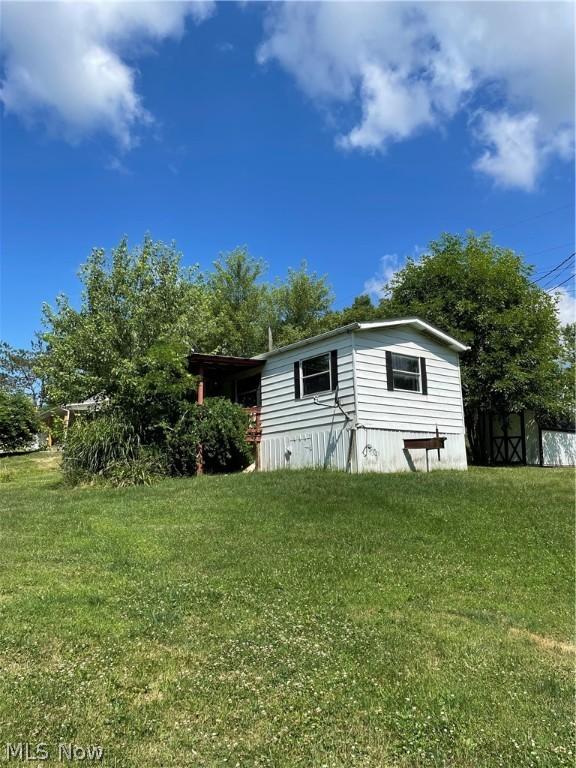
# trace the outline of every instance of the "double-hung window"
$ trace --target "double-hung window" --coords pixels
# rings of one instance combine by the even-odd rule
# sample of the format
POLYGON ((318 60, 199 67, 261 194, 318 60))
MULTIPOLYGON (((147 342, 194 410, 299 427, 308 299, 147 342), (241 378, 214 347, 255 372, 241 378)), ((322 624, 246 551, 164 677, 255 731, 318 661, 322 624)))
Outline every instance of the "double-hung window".
POLYGON ((396 353, 387 351, 386 355, 387 369, 388 389, 414 392, 418 393, 427 394, 427 387, 426 364, 425 359, 396 353))
POLYGON ((334 351, 303 359, 294 364, 295 398, 336 390, 337 386, 337 353, 335 349, 334 351))

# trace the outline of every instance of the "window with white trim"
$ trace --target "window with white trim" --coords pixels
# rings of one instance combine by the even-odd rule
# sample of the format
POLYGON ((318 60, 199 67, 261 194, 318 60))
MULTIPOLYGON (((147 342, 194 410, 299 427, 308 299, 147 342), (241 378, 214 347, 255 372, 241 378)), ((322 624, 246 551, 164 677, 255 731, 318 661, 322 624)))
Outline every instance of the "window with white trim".
POLYGON ((401 390, 418 392, 422 392, 421 381, 421 370, 419 357, 414 357, 393 353, 391 354, 393 386, 394 390, 401 390))
POLYGON ((309 358, 300 361, 301 391, 304 396, 332 390, 332 383, 331 357, 330 353, 326 353, 309 358))

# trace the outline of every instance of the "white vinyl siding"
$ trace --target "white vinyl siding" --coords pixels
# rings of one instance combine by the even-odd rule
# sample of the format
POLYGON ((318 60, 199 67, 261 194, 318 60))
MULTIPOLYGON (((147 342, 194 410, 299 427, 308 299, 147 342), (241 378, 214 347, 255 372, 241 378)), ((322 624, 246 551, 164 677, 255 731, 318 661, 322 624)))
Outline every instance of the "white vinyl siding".
POLYGON ((390 328, 355 331, 355 349, 358 422, 366 427, 376 427, 396 431, 419 432, 431 432, 437 427, 444 434, 460 434, 464 432, 464 424, 458 353, 427 335, 409 326, 399 326, 390 328), (427 394, 421 392, 400 390, 388 391, 386 377, 386 351, 401 355, 426 358, 427 394))
POLYGON ((572 432, 549 430, 542 430, 542 457, 544 466, 576 466, 576 434, 572 432))
POLYGON ((278 433, 310 430, 333 426, 345 423, 345 417, 335 405, 335 396, 338 395, 341 407, 353 417, 354 405, 354 398, 352 364, 352 336, 349 332, 341 335, 312 343, 303 348, 298 348, 281 352, 267 359, 262 373, 261 388, 263 438, 278 433), (294 364, 304 359, 337 350, 338 380, 338 391, 318 392, 314 397, 310 396, 296 399, 294 388, 294 364), (325 405, 320 405, 314 402, 314 398, 325 405))

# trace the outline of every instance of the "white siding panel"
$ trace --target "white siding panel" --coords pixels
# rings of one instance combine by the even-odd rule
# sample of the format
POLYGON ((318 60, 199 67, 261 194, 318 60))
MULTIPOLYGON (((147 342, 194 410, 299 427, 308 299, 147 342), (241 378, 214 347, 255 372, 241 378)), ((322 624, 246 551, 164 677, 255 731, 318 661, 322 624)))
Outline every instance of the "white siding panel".
POLYGON ((542 448, 543 464, 546 466, 576 466, 576 434, 572 432, 546 430, 542 430, 542 448))
POLYGON ((293 377, 294 363, 299 360, 328 352, 336 349, 338 354, 338 397, 343 408, 353 419, 354 403, 352 349, 352 339, 350 334, 344 334, 332 338, 310 344, 305 347, 288 351, 274 356, 267 360, 262 375, 261 391, 262 405, 262 424, 263 438, 291 431, 301 431, 323 429, 329 432, 346 424, 346 418, 336 406, 334 392, 320 393, 316 397, 322 405, 315 404, 313 397, 295 398, 293 377))
POLYGON ((353 449, 353 432, 344 425, 341 424, 331 429, 316 429, 299 432, 293 431, 276 434, 263 438, 260 447, 260 466, 263 471, 282 469, 322 468, 355 471, 355 455, 353 449))
POLYGON ((464 434, 464 425, 458 354, 424 334, 411 327, 368 330, 355 333, 355 346, 358 410, 358 422, 366 428, 377 427, 400 432, 433 430, 438 426, 440 432, 448 434, 464 434), (388 391, 386 380, 386 351, 426 358, 428 394, 397 391, 388 391))
MULTIPOLYGON (((426 471, 426 451, 422 449, 404 450, 404 439, 430 437, 434 433, 410 432, 400 432, 377 429, 358 430, 357 440, 358 460, 358 471, 363 472, 385 472, 426 471)), ((464 434, 453 434, 447 436, 445 447, 440 453, 440 460, 438 460, 437 451, 433 450, 428 451, 428 464, 430 471, 440 469, 467 469, 467 461, 464 434)))
POLYGON ((420 331, 404 327, 350 332, 275 355, 266 361, 262 375, 262 441, 260 445, 260 465, 263 470, 316 467, 355 471, 413 471, 426 469, 426 451, 404 451, 403 442, 406 438, 432 436, 437 426, 447 440, 439 462, 435 450, 428 453, 430 469, 466 468, 463 413, 458 354, 420 331), (320 405, 311 397, 294 398, 294 363, 302 359, 334 350, 338 352, 339 401, 349 419, 335 406, 333 392, 317 395, 320 405), (428 394, 396 391, 388 392, 386 384, 386 350, 426 358, 428 394))

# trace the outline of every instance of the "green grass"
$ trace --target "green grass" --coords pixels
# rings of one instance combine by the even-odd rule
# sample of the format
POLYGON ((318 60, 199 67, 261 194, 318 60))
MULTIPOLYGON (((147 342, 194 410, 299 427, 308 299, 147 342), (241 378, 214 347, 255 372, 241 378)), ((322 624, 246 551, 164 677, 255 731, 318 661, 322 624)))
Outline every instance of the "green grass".
POLYGON ((193 766, 413 767, 418 766, 573 766, 573 748, 573 474, 570 470, 504 469, 354 477, 328 472, 276 473, 166 481, 147 489, 64 488, 53 456, 4 459, 8 479, 0 484, 1 551, 0 556, 0 750, 5 742, 102 744, 107 765, 151 768, 193 766))

